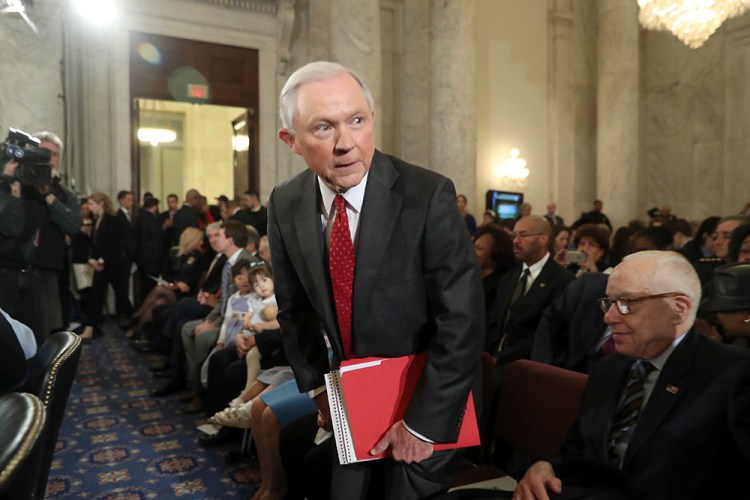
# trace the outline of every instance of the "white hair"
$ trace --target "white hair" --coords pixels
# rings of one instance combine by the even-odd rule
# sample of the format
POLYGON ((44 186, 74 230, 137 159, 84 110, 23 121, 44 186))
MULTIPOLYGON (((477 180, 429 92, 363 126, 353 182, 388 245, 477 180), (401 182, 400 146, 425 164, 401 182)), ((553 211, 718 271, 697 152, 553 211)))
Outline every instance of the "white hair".
POLYGON ((674 291, 678 291, 689 297, 692 302, 688 320, 692 323, 695 319, 701 297, 701 285, 697 274, 691 263, 682 255, 676 252, 670 251, 649 250, 634 253, 625 257, 622 262, 633 262, 644 261, 653 265, 652 273, 649 279, 649 283, 653 293, 668 293, 674 291))
POLYGON ((337 63, 325 61, 316 61, 308 64, 296 70, 288 79, 281 91, 279 102, 279 115, 283 127, 288 129, 293 134, 295 133, 294 126, 294 119, 297 113, 297 91, 305 83, 327 81, 343 74, 349 74, 363 90, 371 110, 374 109, 374 99, 370 90, 356 72, 337 63))
POLYGON ((58 149, 58 153, 60 157, 62 157, 63 151, 63 143, 57 134, 49 131, 40 131, 33 134, 40 142, 49 142, 56 145, 58 149))

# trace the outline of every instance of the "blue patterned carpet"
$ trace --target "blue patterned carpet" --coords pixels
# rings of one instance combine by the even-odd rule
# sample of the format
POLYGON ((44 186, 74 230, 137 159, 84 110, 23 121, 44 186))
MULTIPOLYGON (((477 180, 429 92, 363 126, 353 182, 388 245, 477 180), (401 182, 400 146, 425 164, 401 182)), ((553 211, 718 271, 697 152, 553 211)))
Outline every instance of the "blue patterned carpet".
POLYGON ((154 381, 146 366, 157 357, 137 353, 128 347, 124 335, 111 325, 103 336, 84 346, 76 378, 60 433, 49 479, 46 498, 82 498, 116 500, 168 498, 202 499, 249 498, 258 488, 259 472, 256 464, 243 463, 226 465, 223 458, 232 446, 204 449, 198 447, 196 426, 203 423, 203 417, 184 415, 179 409, 184 405, 176 400, 176 395, 160 398, 149 397, 149 391, 161 381, 154 381))

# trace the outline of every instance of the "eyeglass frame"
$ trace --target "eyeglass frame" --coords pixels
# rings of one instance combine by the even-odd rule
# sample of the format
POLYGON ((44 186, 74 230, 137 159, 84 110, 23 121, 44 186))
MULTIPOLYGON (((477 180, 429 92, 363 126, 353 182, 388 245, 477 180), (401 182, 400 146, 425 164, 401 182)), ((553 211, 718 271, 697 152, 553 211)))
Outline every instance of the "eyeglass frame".
POLYGON ((606 314, 614 303, 618 312, 623 315, 631 314, 630 305, 631 303, 655 299, 662 298, 671 298, 681 296, 685 296, 686 294, 682 292, 669 292, 665 293, 636 297, 621 296, 616 298, 604 297, 597 299, 598 302, 604 314, 606 314))
POLYGON ((516 237, 520 238, 524 238, 546 234, 546 233, 542 232, 528 233, 524 231, 522 231, 518 233, 514 232, 510 234, 512 240, 516 238, 516 237))

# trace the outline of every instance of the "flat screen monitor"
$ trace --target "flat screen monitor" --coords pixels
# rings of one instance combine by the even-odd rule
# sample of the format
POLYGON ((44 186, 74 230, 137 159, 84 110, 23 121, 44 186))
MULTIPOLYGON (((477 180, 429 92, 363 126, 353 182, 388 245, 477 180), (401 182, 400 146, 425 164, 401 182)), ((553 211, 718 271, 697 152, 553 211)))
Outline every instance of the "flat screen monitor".
POLYGON ((492 210, 499 219, 514 219, 519 216, 520 206, 523 202, 523 193, 510 192, 493 190, 488 190, 486 194, 486 210, 492 210))

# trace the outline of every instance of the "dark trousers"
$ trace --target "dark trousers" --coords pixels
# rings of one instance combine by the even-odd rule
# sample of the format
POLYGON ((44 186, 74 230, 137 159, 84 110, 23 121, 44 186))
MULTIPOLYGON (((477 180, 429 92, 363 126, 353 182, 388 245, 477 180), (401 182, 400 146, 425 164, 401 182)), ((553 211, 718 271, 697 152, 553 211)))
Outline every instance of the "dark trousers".
POLYGON ((115 295, 115 303, 117 316, 123 319, 131 317, 134 311, 133 306, 129 298, 129 291, 131 276, 132 261, 128 259, 124 259, 111 264, 108 271, 105 264, 105 272, 107 272, 115 295))
POLYGON ((279 448, 284 472, 287 479, 288 490, 284 500, 325 500, 331 497, 332 453, 331 447, 335 438, 332 437, 317 447, 313 441, 318 431, 317 418, 317 412, 304 416, 290 423, 281 430, 279 441, 279 448))
POLYGON ((238 357, 235 344, 231 343, 211 356, 208 367, 208 375, 206 409, 208 414, 211 415, 226 408, 229 402, 244 389, 247 378, 247 371, 245 359, 238 357))

